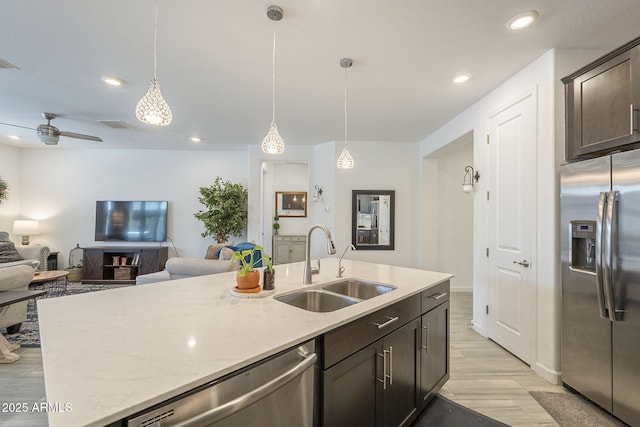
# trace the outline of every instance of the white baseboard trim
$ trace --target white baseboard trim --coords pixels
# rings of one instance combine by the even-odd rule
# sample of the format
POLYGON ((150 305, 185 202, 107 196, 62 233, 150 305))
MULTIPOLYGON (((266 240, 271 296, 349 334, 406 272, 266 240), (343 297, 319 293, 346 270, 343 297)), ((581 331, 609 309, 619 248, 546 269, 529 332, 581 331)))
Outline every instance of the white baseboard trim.
POLYGON ((561 372, 553 370, 537 362, 531 366, 532 370, 537 374, 549 382, 558 386, 561 382, 561 372))
POLYGON ((488 336, 485 329, 480 326, 475 322, 473 322, 472 325, 472 330, 473 330, 480 335, 485 338, 489 337, 488 336))
POLYGON ((471 286, 458 286, 456 287, 452 287, 450 288, 450 292, 455 293, 469 293, 473 292, 473 287, 471 286))

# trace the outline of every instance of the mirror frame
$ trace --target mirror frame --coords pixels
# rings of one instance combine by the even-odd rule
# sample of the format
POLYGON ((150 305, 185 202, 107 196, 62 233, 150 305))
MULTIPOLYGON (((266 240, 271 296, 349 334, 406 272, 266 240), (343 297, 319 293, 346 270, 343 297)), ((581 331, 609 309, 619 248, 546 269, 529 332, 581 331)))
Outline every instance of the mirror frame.
POLYGON ((394 250, 395 232, 395 190, 352 190, 352 243, 357 250, 394 250), (379 244, 375 245, 369 244, 358 244, 358 230, 357 226, 358 212, 358 195, 386 195, 390 196, 390 207, 389 218, 390 222, 389 227, 389 244, 385 245, 379 244))

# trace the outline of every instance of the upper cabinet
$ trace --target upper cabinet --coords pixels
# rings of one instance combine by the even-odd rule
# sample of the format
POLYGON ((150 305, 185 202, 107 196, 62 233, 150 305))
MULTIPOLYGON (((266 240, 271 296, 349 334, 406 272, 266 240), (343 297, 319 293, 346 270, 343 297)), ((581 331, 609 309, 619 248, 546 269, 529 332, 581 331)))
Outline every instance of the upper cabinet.
POLYGON ((584 67, 576 72, 562 79, 565 87, 566 143, 566 159, 571 160, 600 156, 616 150, 631 148, 640 141, 640 45, 639 38, 584 67))

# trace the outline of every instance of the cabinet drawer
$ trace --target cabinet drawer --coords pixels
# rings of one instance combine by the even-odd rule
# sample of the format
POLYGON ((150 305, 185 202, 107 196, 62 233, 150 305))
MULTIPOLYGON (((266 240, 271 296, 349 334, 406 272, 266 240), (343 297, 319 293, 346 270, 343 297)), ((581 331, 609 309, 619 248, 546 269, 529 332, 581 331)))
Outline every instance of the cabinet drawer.
POLYGON ((450 299, 450 282, 446 281, 435 286, 422 292, 421 297, 422 295, 422 313, 426 313, 435 307, 450 299))
POLYGON ((274 236, 273 238, 274 242, 289 242, 289 237, 285 236, 274 236))
POLYGON ((306 236, 291 236, 291 242, 305 242, 306 240, 306 236))
POLYGON ((324 335, 324 352, 323 365, 325 369, 363 348, 380 338, 394 331, 420 315, 421 303, 421 295, 415 295, 403 300, 329 332, 324 335))

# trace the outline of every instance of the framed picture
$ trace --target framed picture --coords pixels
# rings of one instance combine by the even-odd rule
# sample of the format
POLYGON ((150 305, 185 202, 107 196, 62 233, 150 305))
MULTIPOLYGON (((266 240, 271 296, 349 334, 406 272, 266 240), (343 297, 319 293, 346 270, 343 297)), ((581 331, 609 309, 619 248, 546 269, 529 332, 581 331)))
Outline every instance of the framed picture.
POLYGON ((276 192, 276 203, 275 201, 277 215, 281 217, 307 217, 307 192, 295 192, 291 191, 289 192, 276 192))

